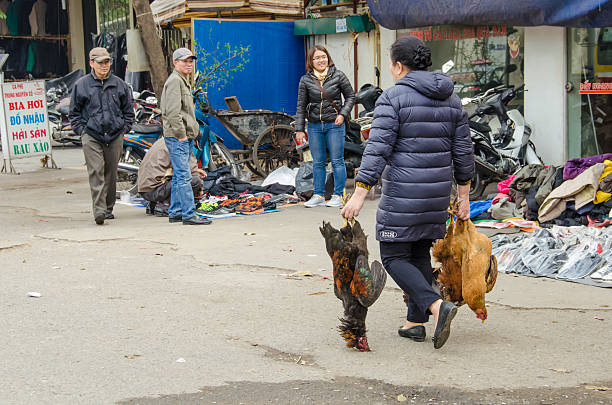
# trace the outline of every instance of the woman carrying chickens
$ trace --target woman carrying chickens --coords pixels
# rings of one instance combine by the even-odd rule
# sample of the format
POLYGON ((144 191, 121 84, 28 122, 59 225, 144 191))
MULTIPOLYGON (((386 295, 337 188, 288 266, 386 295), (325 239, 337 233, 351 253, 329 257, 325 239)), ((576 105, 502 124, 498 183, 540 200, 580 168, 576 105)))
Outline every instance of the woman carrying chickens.
POLYGON ((335 68, 332 58, 323 46, 315 45, 309 51, 307 57, 307 72, 299 81, 296 120, 296 141, 301 144, 305 139, 305 119, 308 119, 308 140, 313 159, 314 195, 305 203, 306 207, 324 206, 335 207, 342 207, 342 197, 346 180, 346 167, 344 162, 345 120, 349 118, 351 110, 354 105, 354 91, 346 75, 341 71, 335 68), (333 197, 326 203, 324 196, 326 173, 326 146, 329 151, 333 171, 334 183, 333 197), (344 104, 341 102, 344 95, 344 104))
POLYGON ((469 219, 469 183, 474 171, 473 149, 466 115, 457 96, 453 94, 454 86, 450 78, 441 72, 431 72, 426 69, 431 65, 431 51, 417 37, 402 37, 392 45, 390 69, 396 84, 384 92, 377 101, 370 136, 356 180, 355 192, 342 211, 342 216, 350 220, 358 215, 369 189, 382 177, 382 196, 378 207, 376 233, 383 265, 388 273, 409 298, 406 324, 398 330, 399 335, 417 341, 424 341, 426 334, 424 325, 433 314, 435 323, 433 342, 436 350, 444 345, 450 335, 450 324, 458 309, 450 302, 444 301, 432 287, 432 273, 430 250, 434 239, 444 238, 453 177, 458 185, 458 219, 469 219))

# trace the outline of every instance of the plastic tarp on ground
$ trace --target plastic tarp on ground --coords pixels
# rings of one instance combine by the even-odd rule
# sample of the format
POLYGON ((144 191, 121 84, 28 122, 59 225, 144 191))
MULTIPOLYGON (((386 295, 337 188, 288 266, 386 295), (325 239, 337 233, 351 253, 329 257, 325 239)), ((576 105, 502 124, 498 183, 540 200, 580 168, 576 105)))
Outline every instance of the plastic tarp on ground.
POLYGON ((537 26, 544 25, 591 28, 608 26, 612 25, 612 0, 501 0, 497 1, 487 0, 409 0, 367 0, 373 18, 384 27, 390 29, 399 29, 446 24, 484 25, 489 24, 498 24, 520 26, 537 26))

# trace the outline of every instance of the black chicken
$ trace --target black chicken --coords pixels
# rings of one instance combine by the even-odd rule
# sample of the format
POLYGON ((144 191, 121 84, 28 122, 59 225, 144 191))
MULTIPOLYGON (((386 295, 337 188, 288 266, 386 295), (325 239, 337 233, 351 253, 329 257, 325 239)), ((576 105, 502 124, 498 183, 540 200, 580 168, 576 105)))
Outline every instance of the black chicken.
POLYGON ((374 261, 370 267, 368 263, 367 237, 364 233, 358 221, 354 221, 352 227, 348 222, 339 231, 324 221, 320 230, 326 242, 326 249, 333 262, 334 291, 337 298, 342 300, 344 308, 344 317, 340 319, 341 323, 338 328, 342 337, 347 341, 347 347, 354 347, 361 351, 370 351, 367 340, 365 323, 368 307, 374 303, 381 293, 386 283, 386 274, 380 262, 374 261))

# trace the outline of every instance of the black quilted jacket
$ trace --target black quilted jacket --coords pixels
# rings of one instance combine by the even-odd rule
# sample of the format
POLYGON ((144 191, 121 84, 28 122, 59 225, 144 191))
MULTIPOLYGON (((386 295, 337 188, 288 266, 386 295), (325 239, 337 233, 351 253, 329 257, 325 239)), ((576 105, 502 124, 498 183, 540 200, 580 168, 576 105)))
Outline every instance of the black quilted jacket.
POLYGON ((299 83, 298 94, 296 120, 296 131, 304 131, 305 125, 305 119, 312 123, 323 122, 334 122, 338 114, 343 115, 347 121, 350 117, 350 112, 354 105, 354 91, 348 79, 344 73, 333 66, 329 67, 327 76, 322 86, 328 97, 332 100, 340 110, 339 112, 330 104, 320 90, 315 81, 318 81, 313 72, 309 72, 303 75, 299 83), (344 105, 342 102, 342 96, 344 96, 344 105))

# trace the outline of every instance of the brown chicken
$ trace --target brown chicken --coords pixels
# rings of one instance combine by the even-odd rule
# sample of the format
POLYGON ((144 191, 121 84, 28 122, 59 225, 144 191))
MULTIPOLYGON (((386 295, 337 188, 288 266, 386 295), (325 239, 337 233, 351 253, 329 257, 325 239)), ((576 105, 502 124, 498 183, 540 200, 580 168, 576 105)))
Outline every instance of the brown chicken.
POLYGON ((370 351, 366 335, 365 319, 367 314, 368 307, 374 303, 381 293, 386 282, 386 274, 380 262, 374 261, 370 267, 368 261, 367 238, 357 220, 352 226, 348 222, 339 231, 324 221, 323 226, 319 228, 326 242, 326 249, 333 263, 334 291, 337 298, 343 301, 344 317, 340 319, 341 323, 338 329, 341 335, 347 341, 347 347, 354 347, 361 351, 370 351))
POLYGON ((475 312, 477 317, 483 321, 487 319, 487 310, 485 304, 485 293, 490 292, 496 281, 498 271, 496 258, 492 254, 492 244, 488 237, 477 231, 471 220, 457 220, 456 224, 453 217, 454 209, 451 209, 451 220, 444 239, 435 242, 432 253, 434 258, 441 264, 437 278, 443 299, 461 305, 465 303, 475 312))

